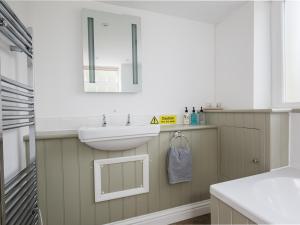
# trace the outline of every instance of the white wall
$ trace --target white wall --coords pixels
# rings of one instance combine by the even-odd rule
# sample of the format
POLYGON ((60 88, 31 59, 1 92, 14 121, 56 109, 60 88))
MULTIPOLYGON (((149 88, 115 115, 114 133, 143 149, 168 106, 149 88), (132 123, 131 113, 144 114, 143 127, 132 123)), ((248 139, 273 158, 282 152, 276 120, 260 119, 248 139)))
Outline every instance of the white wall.
POLYGON ((279 1, 275 2, 272 2, 271 11, 271 35, 272 43, 271 41, 272 63, 272 107, 285 107, 283 103, 282 92, 283 94, 282 85, 282 76, 284 68, 283 63, 283 31, 282 33, 283 27, 283 1, 279 1))
POLYGON ((271 50, 270 27, 270 2, 249 2, 234 12, 220 23, 216 25, 216 101, 222 103, 225 108, 235 108, 239 109, 244 108, 248 109, 257 108, 269 108, 271 103, 271 50))
POLYGON ((253 98, 253 75, 253 12, 253 3, 247 3, 227 17, 220 23, 216 25, 216 101, 222 103, 225 108, 252 108, 253 98))
POLYGON ((36 106, 39 129, 47 129, 47 125, 52 125, 51 130, 58 127, 62 128, 61 123, 67 123, 73 117, 99 116, 103 113, 111 113, 115 111, 121 113, 145 114, 150 115, 164 113, 182 114, 185 106, 199 106, 207 102, 213 102, 214 98, 214 25, 152 13, 146 11, 130 9, 97 2, 32 2, 30 3, 14 3, 18 4, 27 4, 31 16, 28 21, 34 31, 35 68, 36 80, 36 106), (82 8, 141 16, 142 24, 142 63, 143 89, 141 93, 133 94, 83 93, 81 22, 81 12, 82 8))
POLYGON ((253 58, 254 62, 253 81, 253 108, 271 108, 271 27, 270 19, 271 7, 271 3, 266 1, 264 2, 254 2, 254 37, 253 41, 254 45, 254 54, 253 58))

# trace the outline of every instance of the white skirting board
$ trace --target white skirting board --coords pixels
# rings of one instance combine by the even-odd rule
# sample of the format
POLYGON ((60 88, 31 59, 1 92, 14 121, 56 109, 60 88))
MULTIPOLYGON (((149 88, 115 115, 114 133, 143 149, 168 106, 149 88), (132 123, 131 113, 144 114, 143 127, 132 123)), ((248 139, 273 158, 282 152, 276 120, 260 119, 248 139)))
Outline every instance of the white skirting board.
POLYGON ((165 225, 192 218, 210 213, 210 200, 206 200, 198 202, 197 202, 185 205, 156 212, 140 216, 134 217, 120 221, 118 221, 106 224, 107 225, 155 225, 153 224, 165 225))

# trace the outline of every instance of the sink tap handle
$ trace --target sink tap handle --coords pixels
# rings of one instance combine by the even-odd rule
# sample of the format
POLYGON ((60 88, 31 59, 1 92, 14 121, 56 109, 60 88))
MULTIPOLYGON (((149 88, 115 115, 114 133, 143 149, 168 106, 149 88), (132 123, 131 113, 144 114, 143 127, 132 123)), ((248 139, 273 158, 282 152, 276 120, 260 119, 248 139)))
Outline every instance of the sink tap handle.
POLYGON ((106 120, 106 116, 107 115, 103 114, 102 126, 105 127, 107 124, 106 120))
POLYGON ((131 123, 130 118, 130 114, 128 114, 127 121, 126 125, 129 126, 131 123))

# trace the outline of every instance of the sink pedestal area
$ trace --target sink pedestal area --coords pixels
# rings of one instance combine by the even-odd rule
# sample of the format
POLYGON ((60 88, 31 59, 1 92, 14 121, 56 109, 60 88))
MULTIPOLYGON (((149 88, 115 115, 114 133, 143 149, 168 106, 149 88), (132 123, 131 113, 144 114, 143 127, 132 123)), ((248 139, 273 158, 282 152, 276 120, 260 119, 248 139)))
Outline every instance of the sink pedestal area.
POLYGON ((80 141, 95 149, 109 151, 118 151, 132 149, 140 146, 147 142, 152 138, 159 135, 160 129, 160 125, 146 125, 144 126, 122 126, 100 127, 83 127, 78 130, 78 136, 80 141))

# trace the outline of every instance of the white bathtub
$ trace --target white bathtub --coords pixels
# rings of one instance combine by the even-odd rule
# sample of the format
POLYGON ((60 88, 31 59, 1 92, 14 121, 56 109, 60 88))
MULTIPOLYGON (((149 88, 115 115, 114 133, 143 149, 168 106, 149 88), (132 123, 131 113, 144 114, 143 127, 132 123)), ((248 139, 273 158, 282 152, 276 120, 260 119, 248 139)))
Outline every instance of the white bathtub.
POLYGON ((270 172, 226 182, 213 185, 210 188, 210 193, 253 221, 259 224, 300 224, 300 170, 289 167, 278 169, 270 172))

